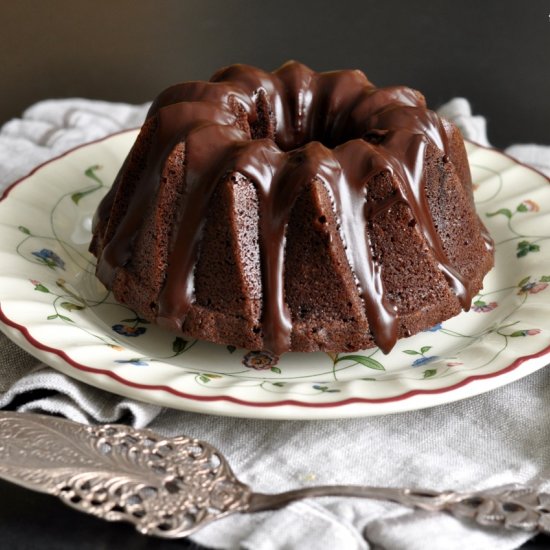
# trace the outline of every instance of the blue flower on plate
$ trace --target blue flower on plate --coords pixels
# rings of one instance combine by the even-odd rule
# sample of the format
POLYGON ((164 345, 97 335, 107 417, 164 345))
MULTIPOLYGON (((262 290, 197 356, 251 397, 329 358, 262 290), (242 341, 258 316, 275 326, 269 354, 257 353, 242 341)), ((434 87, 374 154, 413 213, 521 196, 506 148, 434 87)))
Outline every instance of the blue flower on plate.
POLYGON ((129 325, 121 324, 116 324, 111 327, 115 332, 123 336, 130 337, 138 337, 146 332, 146 327, 134 327, 129 325))
POLYGON ((439 323, 429 328, 423 330, 423 332, 436 332, 442 329, 442 323, 439 323))
POLYGON ((440 357, 436 356, 422 356, 417 359, 412 363, 412 367, 418 367, 432 362, 438 359, 440 357))
POLYGON ((48 249, 44 248, 40 250, 32 252, 32 256, 33 255, 43 262, 49 267, 53 269, 58 267, 64 270, 65 268, 65 263, 56 253, 48 249))
POLYGON ((139 366, 148 366, 148 363, 138 358, 132 358, 134 359, 124 360, 115 360, 115 363, 124 364, 131 364, 139 366))

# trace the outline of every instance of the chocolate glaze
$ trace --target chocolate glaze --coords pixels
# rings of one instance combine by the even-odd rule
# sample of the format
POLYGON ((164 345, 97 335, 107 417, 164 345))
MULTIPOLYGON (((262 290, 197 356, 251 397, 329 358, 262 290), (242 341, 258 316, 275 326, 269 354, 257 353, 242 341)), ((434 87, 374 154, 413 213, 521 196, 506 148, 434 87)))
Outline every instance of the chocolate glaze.
MULTIPOLYGON (((176 145, 184 140, 186 164, 185 198, 171 244, 166 279, 158 301, 158 323, 179 330, 194 299, 193 274, 198 255, 201 235, 210 200, 218 183, 232 173, 244 174, 256 187, 259 203, 259 236, 263 293, 262 330, 265 348, 278 355, 291 349, 291 315, 285 302, 283 276, 284 266, 285 232, 293 205, 302 191, 315 180, 322 183, 332 199, 349 262, 354 274, 375 342, 386 353, 396 342, 399 327, 395 309, 385 295, 381 275, 381 267, 373 258, 367 228, 375 217, 398 202, 406 203, 446 279, 466 310, 473 296, 469 285, 450 264, 430 214, 425 191, 424 161, 427 144, 431 142, 448 158, 449 153, 446 132, 438 115, 426 109, 423 95, 407 87, 375 88, 361 71, 316 73, 298 62, 288 62, 272 74, 243 64, 221 69, 207 82, 190 82, 167 88, 152 104, 148 117, 155 117, 156 127, 133 198, 122 221, 105 247, 98 263, 98 275, 107 287, 111 286, 118 268, 127 264, 146 206, 158 189, 165 160, 176 145), (375 176, 388 172, 397 186, 394 194, 382 202, 368 201, 369 183, 375 176)), ((97 219, 107 219, 117 191, 116 183, 98 209, 97 219)))

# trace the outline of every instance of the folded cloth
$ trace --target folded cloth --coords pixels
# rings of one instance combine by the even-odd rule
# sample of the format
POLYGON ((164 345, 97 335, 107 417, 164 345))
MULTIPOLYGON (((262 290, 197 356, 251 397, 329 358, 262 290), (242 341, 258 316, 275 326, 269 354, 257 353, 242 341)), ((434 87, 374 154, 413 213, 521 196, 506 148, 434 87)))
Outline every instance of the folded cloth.
MULTIPOLYGON (((39 362, 0 335, 0 407, 58 414, 82 422, 127 422, 139 427, 147 425, 167 436, 183 433, 210 441, 225 453, 239 477, 261 492, 275 492, 301 486, 341 483, 465 490, 489 488, 515 482, 536 482, 549 476, 550 445, 550 371, 543 369, 526 378, 486 394, 435 408, 380 417, 323 421, 272 421, 226 418, 170 410, 112 395, 67 377, 39 362)), ((288 549, 318 550, 383 548, 387 550, 446 549, 514 549, 529 538, 528 534, 481 528, 447 515, 413 511, 394 504, 357 499, 326 498, 295 503, 277 512, 229 517, 209 526, 192 537, 195 541, 213 548, 263 550, 288 549)), ((29 108, 20 119, 9 121, 0 131, 0 191, 40 163, 76 145, 128 127, 140 125, 148 107, 71 99, 43 101, 29 108)), ((473 115, 468 101, 460 97, 444 105, 439 112, 457 123, 466 137, 487 145, 485 118, 473 115)), ((550 147, 522 145, 510 147, 509 154, 550 174, 550 147)))

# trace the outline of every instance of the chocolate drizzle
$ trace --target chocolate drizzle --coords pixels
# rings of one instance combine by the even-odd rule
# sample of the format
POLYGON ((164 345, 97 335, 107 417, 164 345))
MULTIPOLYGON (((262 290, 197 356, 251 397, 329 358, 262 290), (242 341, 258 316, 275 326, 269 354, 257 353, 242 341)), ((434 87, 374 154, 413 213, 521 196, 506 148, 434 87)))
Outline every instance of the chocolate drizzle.
MULTIPOLYGON (((360 71, 316 73, 296 62, 289 62, 273 73, 242 65, 235 65, 217 72, 209 82, 191 82, 171 87, 157 97, 147 116, 157 124, 133 197, 120 224, 114 228, 98 263, 98 277, 110 288, 119 268, 127 263, 146 207, 160 185, 164 162, 177 144, 185 142, 185 196, 170 247, 166 279, 158 300, 158 323, 176 329, 181 329, 194 297, 193 274, 208 206, 218 183, 229 174, 240 173, 253 182, 257 192, 259 207, 259 238, 263 292, 262 334, 265 349, 280 354, 291 349, 292 318, 284 294, 284 268, 285 234, 294 202, 313 181, 321 182, 332 199, 349 262, 355 276, 374 340, 385 353, 396 343, 399 328, 396 311, 384 292, 381 266, 374 258, 367 228, 374 218, 400 201, 406 203, 445 277, 464 308, 468 309, 472 296, 469 285, 449 262, 428 207, 424 178, 426 149, 429 142, 449 156, 446 132, 438 116, 425 108, 424 97, 407 87, 375 88, 360 71), (369 182, 380 173, 389 173, 396 186, 395 192, 385 201, 369 202, 369 182)), ((107 219, 117 191, 116 184, 98 209, 98 219, 107 219)))

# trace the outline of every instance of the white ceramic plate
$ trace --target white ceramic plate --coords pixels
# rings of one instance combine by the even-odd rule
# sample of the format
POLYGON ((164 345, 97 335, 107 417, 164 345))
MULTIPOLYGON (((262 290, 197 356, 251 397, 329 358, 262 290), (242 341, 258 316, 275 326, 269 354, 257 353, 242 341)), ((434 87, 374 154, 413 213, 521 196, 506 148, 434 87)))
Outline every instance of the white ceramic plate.
POLYGON ((87 252, 92 215, 135 138, 136 131, 128 131, 76 149, 44 165, 11 187, 0 202, 0 328, 22 347, 45 362, 68 375, 113 392, 165 406, 215 414, 265 418, 329 418, 384 414, 437 405, 485 392, 522 377, 548 364, 550 349, 550 184, 545 177, 499 152, 467 143, 474 178, 479 212, 496 242, 496 267, 486 278, 484 291, 476 297, 472 310, 429 330, 400 342, 387 357, 377 350, 353 354, 287 354, 276 364, 270 355, 200 342, 187 342, 146 323, 127 307, 117 304, 94 277, 94 258, 87 252))

